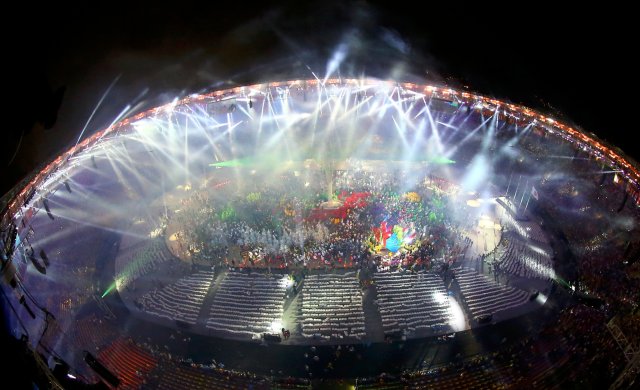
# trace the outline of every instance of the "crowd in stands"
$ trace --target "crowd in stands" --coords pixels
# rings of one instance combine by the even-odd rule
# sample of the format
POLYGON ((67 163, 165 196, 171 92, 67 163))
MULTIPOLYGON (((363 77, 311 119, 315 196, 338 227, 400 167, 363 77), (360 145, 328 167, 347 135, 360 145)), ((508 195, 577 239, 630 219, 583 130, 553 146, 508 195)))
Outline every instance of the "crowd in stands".
POLYGON ((421 271, 416 273, 400 272, 387 272, 374 274, 378 306, 382 319, 383 328, 385 333, 395 334, 402 333, 408 335, 416 333, 426 334, 426 331, 448 329, 451 315, 448 300, 448 295, 442 280, 437 275, 421 271))
POLYGON ((225 276, 215 294, 206 324, 206 328, 218 331, 231 336, 245 336, 249 337, 267 332, 272 332, 272 324, 282 319, 285 290, 287 286, 287 277, 280 275, 267 275, 255 272, 248 274, 237 272, 228 272, 225 276))
POLYGON ((492 315, 499 312, 522 305, 529 301, 530 293, 510 286, 501 285, 493 282, 487 277, 471 269, 466 268, 462 268, 456 271, 456 279, 465 303, 472 317, 476 319, 486 316, 492 315))
POLYGON ((137 306, 146 313, 162 318, 173 321, 181 321, 194 325, 198 318, 202 304, 214 278, 214 273, 210 271, 199 271, 162 288, 155 288, 140 298, 136 302, 137 306))
POLYGON ((305 279, 302 290, 302 304, 300 310, 299 321, 302 326, 302 336, 308 338, 326 339, 361 338, 365 335, 364 316, 362 305, 362 293, 354 272, 349 272, 342 274, 318 274, 308 275, 305 279))
POLYGON ((511 274, 530 279, 537 278, 548 280, 552 279, 555 275, 553 269, 552 252, 549 247, 545 248, 539 244, 535 244, 522 239, 520 235, 508 231, 503 233, 502 237, 495 254, 497 264, 500 270, 511 274))
POLYGON ((538 223, 533 221, 523 219, 517 220, 515 216, 517 215, 517 208, 510 199, 502 197, 498 199, 498 207, 496 207, 496 215, 505 230, 510 231, 524 241, 533 243, 546 248, 548 246, 549 240, 546 234, 538 223))
POLYGON ((367 378, 359 378, 357 388, 479 388, 502 389, 531 388, 538 389, 571 387, 572 388, 595 388, 606 387, 611 384, 624 366, 622 355, 614 340, 606 329, 603 314, 597 310, 579 304, 567 307, 559 313, 559 317, 544 323, 528 337, 510 343, 503 339, 501 348, 495 351, 481 354, 468 358, 457 357, 447 364, 392 375, 384 374, 367 378))
POLYGON ((135 389, 143 387, 146 383, 145 377, 157 366, 157 359, 151 354, 138 346, 131 340, 120 337, 109 344, 99 352, 97 356, 98 360, 114 373, 121 382, 119 388, 135 389))

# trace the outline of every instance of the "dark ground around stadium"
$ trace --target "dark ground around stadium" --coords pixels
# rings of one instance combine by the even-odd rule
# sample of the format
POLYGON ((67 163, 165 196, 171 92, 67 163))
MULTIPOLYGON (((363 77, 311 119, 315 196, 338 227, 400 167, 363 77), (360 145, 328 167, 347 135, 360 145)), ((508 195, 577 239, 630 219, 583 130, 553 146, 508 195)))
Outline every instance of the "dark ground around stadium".
MULTIPOLYGON (((446 80, 452 85, 468 85, 470 89, 551 112, 557 110, 576 123, 639 159, 640 149, 633 141, 635 97, 626 91, 637 83, 633 13, 624 6, 601 4, 562 9, 541 3, 528 4, 526 9, 510 10, 514 5, 476 2, 471 6, 441 2, 416 8, 415 2, 360 1, 341 4, 332 1, 296 2, 228 2, 199 6, 186 2, 171 4, 159 2, 134 5, 116 4, 43 5, 27 3, 16 5, 6 14, 14 23, 5 26, 5 65, 3 91, 10 103, 4 105, 3 140, 0 144, 0 189, 3 194, 39 163, 74 144, 105 90, 119 77, 104 103, 89 122, 85 136, 108 125, 127 103, 145 100, 146 108, 184 93, 242 82, 285 77, 291 71, 310 78, 306 64, 321 74, 332 51, 345 39, 351 52, 341 71, 387 77, 392 66, 402 62, 409 73, 435 80, 446 80)), ((3 349, 4 360, 13 360, 13 365, 2 365, 4 372, 17 372, 17 363, 3 349)))

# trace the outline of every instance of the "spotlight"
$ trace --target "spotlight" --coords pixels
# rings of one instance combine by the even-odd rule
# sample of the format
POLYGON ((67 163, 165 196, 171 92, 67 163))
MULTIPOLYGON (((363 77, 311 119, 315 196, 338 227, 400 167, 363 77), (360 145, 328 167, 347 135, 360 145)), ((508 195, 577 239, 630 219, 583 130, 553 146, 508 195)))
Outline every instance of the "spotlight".
POLYGON ((24 296, 21 296, 20 301, 19 301, 25 308, 29 314, 32 319, 34 319, 36 318, 35 314, 31 309, 26 303, 24 296))
POLYGON ((50 264, 48 257, 45 252, 44 249, 41 249, 40 252, 40 256, 43 261, 45 265, 45 266, 49 266, 50 264))
POLYGON ((538 297, 539 293, 540 292, 536 291, 530 296, 530 301, 532 301, 536 299, 538 297))

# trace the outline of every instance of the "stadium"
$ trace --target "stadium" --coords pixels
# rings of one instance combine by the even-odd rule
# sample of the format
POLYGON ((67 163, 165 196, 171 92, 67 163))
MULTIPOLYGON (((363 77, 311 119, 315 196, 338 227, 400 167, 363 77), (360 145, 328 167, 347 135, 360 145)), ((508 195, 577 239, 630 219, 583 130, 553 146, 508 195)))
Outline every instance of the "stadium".
POLYGON ((441 85, 372 79, 312 78, 241 86, 192 95, 118 121, 88 137, 34 171, 2 198, 2 297, 8 329, 33 364, 37 382, 51 388, 150 388, 173 389, 220 388, 488 388, 631 387, 638 370, 638 306, 640 191, 638 165, 617 148, 548 114, 462 89, 441 85))

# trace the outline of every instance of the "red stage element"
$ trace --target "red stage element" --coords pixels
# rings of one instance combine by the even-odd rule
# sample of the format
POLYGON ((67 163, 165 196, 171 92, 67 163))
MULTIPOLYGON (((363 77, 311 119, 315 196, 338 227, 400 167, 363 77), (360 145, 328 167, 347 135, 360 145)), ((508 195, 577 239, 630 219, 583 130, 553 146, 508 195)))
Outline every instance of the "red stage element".
POLYGON ((307 220, 314 221, 332 219, 337 219, 344 220, 351 209, 360 208, 364 207, 368 205, 367 199, 371 194, 367 192, 361 192, 348 194, 348 193, 344 191, 337 198, 343 203, 340 207, 332 208, 327 208, 317 207, 312 210, 307 220))

